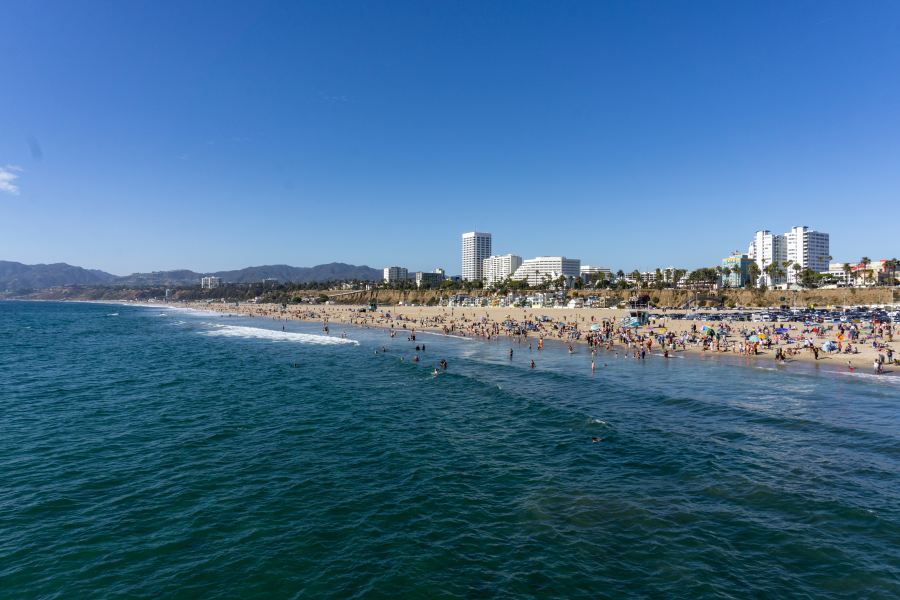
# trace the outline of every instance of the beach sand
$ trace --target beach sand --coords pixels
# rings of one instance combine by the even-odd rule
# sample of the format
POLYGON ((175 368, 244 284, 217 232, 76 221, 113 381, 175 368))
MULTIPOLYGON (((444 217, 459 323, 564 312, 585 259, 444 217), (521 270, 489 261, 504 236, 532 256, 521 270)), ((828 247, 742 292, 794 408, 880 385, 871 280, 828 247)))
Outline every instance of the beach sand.
MULTIPOLYGON (((542 317, 549 317, 551 321, 539 323, 539 330, 527 332, 527 338, 536 344, 539 338, 567 343, 585 343, 584 337, 590 330, 591 325, 611 321, 613 328, 612 349, 633 352, 638 344, 627 345, 618 335, 622 318, 628 315, 628 310, 588 308, 574 309, 554 308, 382 306, 374 312, 362 311, 360 306, 336 305, 300 305, 250 304, 195 303, 185 305, 193 308, 249 316, 328 323, 332 327, 339 324, 393 329, 400 335, 409 335, 413 330, 447 333, 457 336, 495 339, 508 337, 502 323, 511 319, 517 323, 536 322, 542 317), (579 340, 555 327, 559 323, 565 323, 581 332, 579 340)), ((638 328, 634 333, 642 335, 672 332, 679 340, 694 327, 699 332, 705 324, 716 330, 725 325, 732 330, 720 339, 719 346, 688 342, 670 353, 741 356, 750 361, 775 361, 777 347, 789 352, 784 364, 802 360, 848 371, 851 366, 860 372, 873 373, 875 361, 879 354, 886 356, 887 347, 897 351, 893 336, 900 336, 900 326, 883 325, 883 336, 876 336, 868 324, 862 324, 859 339, 852 344, 859 352, 853 354, 818 352, 818 359, 810 348, 802 348, 802 342, 785 343, 784 336, 772 333, 776 327, 786 327, 794 340, 808 338, 819 348, 829 340, 837 341, 837 331, 831 324, 819 325, 819 332, 811 332, 801 323, 764 323, 726 320, 714 321, 675 319, 668 318, 664 311, 651 311, 651 325, 638 328), (759 346, 757 355, 741 355, 738 350, 745 334, 760 331, 767 326, 772 343, 771 349, 759 346), (872 341, 885 345, 880 349, 873 348, 872 341)), ((899 366, 884 364, 885 374, 896 376, 900 371, 899 366)), ((654 338, 652 349, 654 357, 661 355, 662 349, 654 338)))

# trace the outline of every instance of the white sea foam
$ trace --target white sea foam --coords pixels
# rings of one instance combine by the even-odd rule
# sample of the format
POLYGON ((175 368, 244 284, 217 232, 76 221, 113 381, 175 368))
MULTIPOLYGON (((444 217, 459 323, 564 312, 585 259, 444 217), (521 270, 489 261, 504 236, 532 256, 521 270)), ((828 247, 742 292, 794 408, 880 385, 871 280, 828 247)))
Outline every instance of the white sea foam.
POLYGON ((345 338, 316 335, 243 326, 238 326, 206 323, 214 328, 200 333, 204 335, 222 337, 235 337, 249 339, 262 339, 274 341, 284 341, 318 345, 334 345, 347 344, 358 345, 357 341, 345 338))
MULTIPOLYGON (((441 332, 423 331, 417 330, 415 335, 431 335, 435 336, 446 337, 471 341, 475 338, 458 335, 450 334, 445 334, 441 332)), ((398 333, 402 333, 410 330, 399 330, 395 329, 398 333)))

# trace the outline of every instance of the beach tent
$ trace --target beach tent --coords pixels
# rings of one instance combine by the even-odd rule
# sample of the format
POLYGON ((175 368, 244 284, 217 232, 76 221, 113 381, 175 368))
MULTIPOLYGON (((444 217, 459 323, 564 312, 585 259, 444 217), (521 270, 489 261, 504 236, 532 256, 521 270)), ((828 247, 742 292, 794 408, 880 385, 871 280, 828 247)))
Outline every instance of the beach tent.
POLYGON ((759 336, 755 335, 753 335, 748 338, 749 343, 750 342, 756 343, 754 342, 759 342, 760 340, 759 336))
POLYGON ((600 326, 598 324, 594 324, 590 326, 591 331, 598 331, 600 330, 600 326))
POLYGON ((788 329, 783 327, 780 327, 775 329, 775 332, 780 334, 787 333, 788 331, 788 329))

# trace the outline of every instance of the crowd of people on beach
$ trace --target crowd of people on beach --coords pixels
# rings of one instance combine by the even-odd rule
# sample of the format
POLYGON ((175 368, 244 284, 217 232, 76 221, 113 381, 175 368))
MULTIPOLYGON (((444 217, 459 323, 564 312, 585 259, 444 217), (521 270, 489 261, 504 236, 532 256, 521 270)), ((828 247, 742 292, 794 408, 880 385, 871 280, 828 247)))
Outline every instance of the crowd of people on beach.
MULTIPOLYGON (((334 321, 355 326, 385 328, 392 338, 400 331, 411 341, 415 341, 416 330, 436 332, 451 336, 489 340, 507 339, 542 351, 545 339, 563 342, 572 353, 574 344, 587 344, 594 356, 600 350, 619 352, 640 359, 656 356, 669 359, 675 352, 724 353, 747 357, 769 356, 782 363, 797 359, 818 361, 823 358, 841 357, 847 359, 847 370, 856 371, 853 358, 858 358, 862 350, 871 357, 874 373, 885 373, 885 366, 898 364, 891 346, 895 334, 900 332, 900 325, 879 322, 826 324, 818 323, 753 323, 722 320, 708 325, 698 321, 680 322, 658 315, 638 327, 614 318, 605 318, 600 314, 579 313, 556 319, 523 311, 520 317, 506 314, 501 318, 473 309, 444 308, 430 312, 418 310, 411 314, 398 306, 375 311, 350 307, 289 307, 282 305, 251 305, 242 307, 244 314, 282 319, 295 319, 323 322, 323 332, 329 334, 329 324, 334 321)), ((592 370, 597 367, 592 359, 592 370)))

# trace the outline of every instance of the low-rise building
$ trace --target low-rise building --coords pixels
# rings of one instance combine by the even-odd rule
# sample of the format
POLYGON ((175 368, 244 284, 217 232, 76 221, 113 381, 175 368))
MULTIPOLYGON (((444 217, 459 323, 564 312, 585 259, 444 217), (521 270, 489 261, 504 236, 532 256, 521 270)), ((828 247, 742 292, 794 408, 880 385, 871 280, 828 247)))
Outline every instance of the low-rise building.
POLYGON ((739 253, 735 253, 723 259, 721 265, 723 269, 722 281, 722 285, 731 288, 742 288, 750 281, 749 267, 754 261, 745 254, 739 253))
POLYGON ((383 281, 386 283, 395 283, 409 280, 408 279, 408 270, 405 268, 397 266, 392 266, 383 268, 383 281))
POLYGON ((418 288, 426 288, 437 287, 445 278, 444 270, 439 268, 431 272, 415 272, 415 283, 418 288))
POLYGON ((580 271, 580 275, 585 283, 589 283, 593 279, 601 277, 610 282, 614 281, 615 277, 610 268, 586 265, 582 265, 579 270, 580 271))

